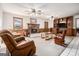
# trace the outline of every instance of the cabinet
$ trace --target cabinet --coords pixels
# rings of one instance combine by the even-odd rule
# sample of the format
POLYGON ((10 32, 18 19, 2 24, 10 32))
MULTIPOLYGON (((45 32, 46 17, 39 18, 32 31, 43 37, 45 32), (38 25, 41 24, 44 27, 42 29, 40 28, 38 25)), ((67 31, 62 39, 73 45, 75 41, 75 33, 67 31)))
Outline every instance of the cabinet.
POLYGON ((66 35, 68 36, 72 36, 73 34, 73 17, 68 17, 67 20, 67 24, 66 35))
POLYGON ((73 17, 68 17, 67 20, 67 28, 73 28, 73 17))
POLYGON ((57 24, 59 23, 59 19, 54 19, 54 28, 58 28, 57 24))
POLYGON ((72 36, 73 34, 73 29, 71 28, 67 28, 66 31, 66 35, 68 36, 72 36))
POLYGON ((66 17, 55 19, 54 20, 54 31, 52 31, 56 33, 63 30, 66 30, 66 35, 68 36, 72 36, 73 34, 73 16, 68 16, 70 17, 66 17))
POLYGON ((53 28, 53 34, 57 34, 58 28, 53 28))

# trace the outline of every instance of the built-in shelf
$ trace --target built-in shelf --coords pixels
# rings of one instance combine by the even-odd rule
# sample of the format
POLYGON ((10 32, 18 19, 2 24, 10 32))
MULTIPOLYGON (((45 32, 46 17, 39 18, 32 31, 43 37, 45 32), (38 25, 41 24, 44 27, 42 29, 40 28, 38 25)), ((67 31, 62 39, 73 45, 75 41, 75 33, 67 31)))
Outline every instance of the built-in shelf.
POLYGON ((54 28, 56 31, 55 32, 57 33, 61 30, 66 30, 66 34, 68 35, 72 35, 73 34, 72 30, 73 32, 73 16, 68 16, 70 17, 65 17, 57 19, 54 19, 54 28))

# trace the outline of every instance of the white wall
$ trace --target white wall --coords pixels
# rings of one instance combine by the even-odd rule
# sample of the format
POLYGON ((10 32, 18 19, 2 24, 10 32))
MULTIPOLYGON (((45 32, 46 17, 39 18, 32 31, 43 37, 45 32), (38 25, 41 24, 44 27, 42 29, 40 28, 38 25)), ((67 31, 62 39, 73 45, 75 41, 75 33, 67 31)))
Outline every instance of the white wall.
POLYGON ((37 22, 37 24, 40 24, 40 27, 38 28, 44 28, 44 22, 47 21, 48 23, 48 28, 53 28, 53 19, 49 20, 38 19, 37 22))
POLYGON ((39 28, 44 28, 44 20, 42 19, 37 19, 37 24, 39 24, 39 28))
MULTIPOLYGON (((4 29, 2 28, 3 26, 2 27, 3 21, 3 10, 1 4, 0 5, 0 30, 4 29)), ((2 40, 0 36, 0 46, 2 41, 2 40)))
POLYGON ((4 12, 3 15, 3 29, 13 29, 13 17, 16 17, 23 18, 23 28, 26 29, 27 29, 27 23, 30 23, 29 17, 25 16, 18 15, 9 13, 8 12, 4 12))
MULTIPOLYGON (((30 23, 30 17, 26 16, 23 16, 10 13, 6 12, 4 12, 3 15, 3 29, 13 29, 13 17, 18 17, 23 18, 23 28, 26 29, 28 28, 28 23, 30 23)), ((38 28, 44 28, 44 22, 47 20, 43 19, 39 18, 38 20, 37 18, 37 24, 40 24, 40 27, 38 28)), ((51 28, 53 27, 53 20, 48 20, 48 27, 51 28)))
POLYGON ((0 30, 2 30, 2 25, 3 15, 3 11, 0 3, 0 30))
POLYGON ((79 28, 79 17, 76 22, 77 22, 76 27, 79 28))
POLYGON ((53 19, 52 19, 48 21, 49 25, 48 26, 49 28, 53 28, 54 26, 52 25, 54 25, 53 21, 54 23, 53 19))
POLYGON ((73 20, 73 28, 75 29, 77 25, 76 26, 77 22, 76 24, 76 19, 79 18, 79 15, 74 15, 73 20))

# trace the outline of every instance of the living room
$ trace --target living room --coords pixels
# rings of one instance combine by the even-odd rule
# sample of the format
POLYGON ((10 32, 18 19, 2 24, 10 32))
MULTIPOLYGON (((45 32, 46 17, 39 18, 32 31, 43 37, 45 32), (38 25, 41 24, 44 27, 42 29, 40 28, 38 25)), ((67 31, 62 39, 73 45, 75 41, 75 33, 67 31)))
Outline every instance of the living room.
POLYGON ((79 55, 79 47, 78 49, 79 42, 78 37, 79 39, 78 34, 79 34, 78 30, 79 26, 78 22, 79 24, 78 18, 79 20, 79 4, 77 3, 65 3, 67 4, 63 3, 0 3, 0 34, 1 38, 0 36, 0 56, 26 56, 24 55, 29 56, 31 55, 36 56, 63 56, 61 55, 66 56, 70 56, 75 55, 73 56, 79 55), (14 42, 15 40, 19 43, 14 42), (15 36, 16 36, 16 38, 12 37, 15 36), (72 49, 76 48, 75 49, 75 50, 72 49), (23 48, 24 46, 24 50, 23 48))

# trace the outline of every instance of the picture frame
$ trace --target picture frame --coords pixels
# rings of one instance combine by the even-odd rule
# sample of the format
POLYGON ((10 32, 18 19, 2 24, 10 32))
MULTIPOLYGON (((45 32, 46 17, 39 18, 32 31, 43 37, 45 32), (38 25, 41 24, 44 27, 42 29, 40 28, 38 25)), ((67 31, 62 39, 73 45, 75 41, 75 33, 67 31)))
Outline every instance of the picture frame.
POLYGON ((13 17, 13 29, 15 30, 19 30, 23 29, 23 18, 15 17, 13 17))

